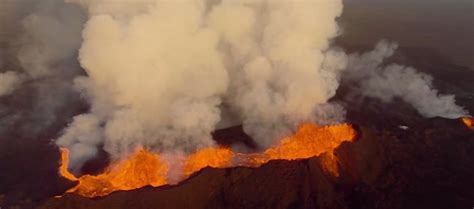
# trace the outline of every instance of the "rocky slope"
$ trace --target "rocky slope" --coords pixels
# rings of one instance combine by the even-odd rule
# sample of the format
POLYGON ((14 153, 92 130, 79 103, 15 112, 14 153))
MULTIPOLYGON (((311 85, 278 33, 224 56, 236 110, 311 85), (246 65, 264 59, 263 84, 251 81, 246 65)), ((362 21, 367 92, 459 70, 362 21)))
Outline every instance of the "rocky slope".
POLYGON ((259 208, 401 208, 470 208, 474 203, 474 152, 474 133, 457 120, 432 119, 426 120, 424 124, 413 128, 409 131, 398 129, 377 131, 363 126, 359 127, 360 135, 357 142, 342 144, 336 151, 339 161, 340 177, 335 177, 324 172, 320 163, 322 156, 300 161, 274 161, 259 168, 245 168, 215 169, 207 168, 197 173, 187 180, 175 186, 165 186, 157 188, 144 188, 128 192, 117 192, 102 198, 90 199, 71 194, 58 198, 51 198, 37 208, 44 209, 81 209, 108 208, 112 209, 191 208, 240 208, 244 209, 259 208))

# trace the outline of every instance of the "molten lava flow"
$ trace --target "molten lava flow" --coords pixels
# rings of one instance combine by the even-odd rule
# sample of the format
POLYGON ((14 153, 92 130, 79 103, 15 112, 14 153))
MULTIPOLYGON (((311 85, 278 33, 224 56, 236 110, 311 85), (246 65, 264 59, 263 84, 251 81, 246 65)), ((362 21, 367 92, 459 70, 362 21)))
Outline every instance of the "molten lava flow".
POLYGON ((250 164, 255 165, 260 165, 266 163, 271 160, 290 160, 305 159, 320 155, 321 153, 331 152, 340 145, 343 141, 353 141, 356 135, 355 131, 351 126, 346 124, 322 127, 311 124, 303 124, 296 133, 292 136, 287 137, 281 140, 279 144, 266 150, 264 153, 250 156, 250 164))
POLYGON ((69 159, 69 150, 65 148, 62 148, 60 149, 61 153, 61 162, 59 171, 60 175, 67 179, 72 181, 76 181, 78 180, 73 174, 68 171, 69 159))
POLYGON ((228 148, 204 148, 206 149, 199 150, 195 153, 189 156, 186 161, 184 167, 184 172, 183 170, 185 176, 189 176, 195 172, 203 168, 208 167, 219 168, 223 168, 231 166, 232 160, 234 153, 228 148))
POLYGON ((355 137, 355 131, 348 125, 343 125, 320 127, 310 124, 303 124, 296 134, 287 138, 283 139, 279 145, 273 148, 266 150, 264 154, 268 156, 271 160, 276 159, 283 159, 287 160, 304 159, 320 155, 325 152, 332 151, 345 141, 352 141, 355 137))
POLYGON ((108 195, 112 192, 120 190, 131 190, 143 187, 148 185, 155 186, 160 186, 166 184, 166 176, 168 169, 168 165, 161 160, 159 156, 151 153, 143 149, 139 149, 127 159, 119 162, 108 167, 104 173, 96 176, 92 175, 85 175, 77 178, 67 171, 67 165, 68 159, 66 150, 62 149, 63 162, 59 173, 66 178, 73 181, 79 181, 78 185, 68 190, 67 193, 76 193, 82 196, 89 197, 95 197, 108 195))
MULTIPOLYGON (((228 148, 207 148, 199 150, 185 158, 183 165, 183 173, 185 178, 205 167, 222 168, 238 165, 242 166, 257 167, 262 165, 272 160, 290 160, 305 159, 317 156, 321 156, 321 166, 326 173, 339 177, 338 164, 338 159, 333 152, 338 146, 345 141, 354 141, 356 133, 351 126, 346 124, 331 126, 318 126, 311 124, 303 124, 294 135, 282 139, 279 144, 268 149, 261 153, 247 154, 239 153, 235 153, 228 148)), ((96 176, 90 175, 85 175, 78 178, 68 171, 68 151, 65 149, 61 149, 61 157, 62 161, 60 169, 60 174, 64 177, 70 180, 79 182, 77 186, 67 191, 69 193, 75 193, 87 197, 91 197, 104 196, 118 190, 130 190, 149 185, 156 187, 167 183, 166 178, 168 170, 168 165, 162 161, 159 156, 143 149, 139 149, 126 160, 115 163, 108 167, 104 173, 96 176)))
POLYGON ((468 117, 465 117, 461 118, 462 122, 469 128, 472 130, 474 130, 474 118, 468 117))

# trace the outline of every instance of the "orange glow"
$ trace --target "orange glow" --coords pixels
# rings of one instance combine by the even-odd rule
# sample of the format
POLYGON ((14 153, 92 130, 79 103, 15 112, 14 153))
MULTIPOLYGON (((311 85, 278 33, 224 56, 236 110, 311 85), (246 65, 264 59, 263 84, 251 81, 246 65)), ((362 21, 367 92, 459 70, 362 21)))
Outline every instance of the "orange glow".
POLYGON ((338 163, 339 161, 337 157, 331 152, 326 152, 321 155, 321 165, 323 169, 326 173, 336 177, 340 176, 339 175, 339 170, 338 163))
MULTIPOLYGON (((342 143, 346 141, 354 141, 356 134, 355 130, 349 125, 345 124, 330 126, 317 126, 313 124, 303 124, 294 135, 283 138, 280 143, 260 153, 249 154, 235 153, 230 148, 206 148, 199 150, 185 158, 183 165, 183 173, 185 178, 206 167, 223 168, 239 165, 239 166, 258 167, 272 160, 292 160, 305 159, 320 155, 321 165, 323 169, 328 175, 339 176, 338 164, 338 160, 333 151, 342 143)), ((67 170, 69 160, 67 149, 61 149, 61 161, 60 174, 64 177, 72 181, 80 181, 77 186, 67 191, 67 193, 75 193, 87 197, 95 197, 108 195, 112 192, 122 190, 130 190, 149 185, 156 187, 167 183, 166 178, 168 170, 168 165, 160 159, 159 155, 155 154, 143 149, 139 149, 127 159, 113 164, 107 168, 104 173, 96 176, 86 175, 77 178, 67 170)))
POLYGON ((321 154, 327 152, 331 152, 340 145, 343 141, 352 141, 355 137, 355 132, 351 126, 345 124, 333 126, 319 127, 312 124, 304 124, 299 129, 297 133, 292 136, 283 139, 277 147, 267 149, 264 153, 268 158, 270 160, 280 159, 287 160, 307 159, 321 154))
POLYGON ((76 181, 78 180, 73 174, 68 171, 69 159, 69 150, 65 148, 61 148, 60 150, 61 154, 61 158, 60 167, 59 171, 60 175, 67 179, 72 181, 76 181))
POLYGON ((474 130, 474 119, 470 117, 465 117, 461 118, 462 122, 469 128, 472 130, 474 130))
POLYGON ((230 167, 231 165, 234 154, 229 148, 204 148, 206 149, 199 150, 195 153, 189 156, 186 160, 184 167, 184 172, 183 170, 185 176, 189 176, 194 173, 206 167, 221 168, 230 167))
MULTIPOLYGON (((75 193, 87 197, 95 197, 107 195, 115 191, 124 190, 131 190, 143 187, 149 185, 156 187, 166 184, 166 176, 168 169, 168 165, 162 161, 159 156, 147 151, 143 149, 136 149, 138 150, 127 159, 119 162, 108 167, 104 173, 96 176, 92 175, 85 175, 77 178, 66 170, 60 170, 60 174, 66 178, 73 181, 79 181, 78 185, 68 190, 67 193, 75 193)), ((63 160, 63 165, 67 164, 69 158, 65 157, 63 160)), ((62 150, 62 156, 66 156, 68 152, 62 150)))

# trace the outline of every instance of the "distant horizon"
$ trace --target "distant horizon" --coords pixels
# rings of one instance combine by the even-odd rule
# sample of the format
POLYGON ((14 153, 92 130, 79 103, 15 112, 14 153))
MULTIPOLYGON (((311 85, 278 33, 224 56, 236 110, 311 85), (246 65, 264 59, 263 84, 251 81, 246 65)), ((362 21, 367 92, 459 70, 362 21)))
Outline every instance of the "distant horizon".
POLYGON ((344 34, 345 38, 359 44, 367 44, 374 43, 380 39, 386 39, 396 41, 403 47, 423 47, 436 49, 441 53, 453 60, 455 64, 461 65, 474 70, 474 61, 471 56, 474 56, 474 20, 474 1, 465 0, 459 1, 435 0, 419 0, 407 2, 391 0, 382 1, 376 0, 344 0, 345 4, 345 8, 342 17, 344 34))

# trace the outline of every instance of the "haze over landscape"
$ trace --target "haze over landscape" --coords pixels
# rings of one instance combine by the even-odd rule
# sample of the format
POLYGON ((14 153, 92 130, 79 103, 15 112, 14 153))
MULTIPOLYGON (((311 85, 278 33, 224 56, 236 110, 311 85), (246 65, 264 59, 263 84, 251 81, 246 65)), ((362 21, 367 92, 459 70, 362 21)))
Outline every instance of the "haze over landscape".
POLYGON ((145 0, 141 1, 125 0, 0 0, 0 172, 0 209, 129 208, 398 208, 463 208, 474 204, 474 84, 474 2, 470 0, 382 0, 145 0))
POLYGON ((474 68, 474 63, 472 56, 474 53, 474 26, 474 2, 467 0, 419 0, 413 1, 403 0, 399 1, 393 0, 386 0, 382 1, 372 0, 346 0, 342 24, 345 29, 342 38, 349 43, 370 45, 380 39, 396 40, 401 46, 408 47, 424 47, 434 49, 447 56, 457 64, 474 68))

